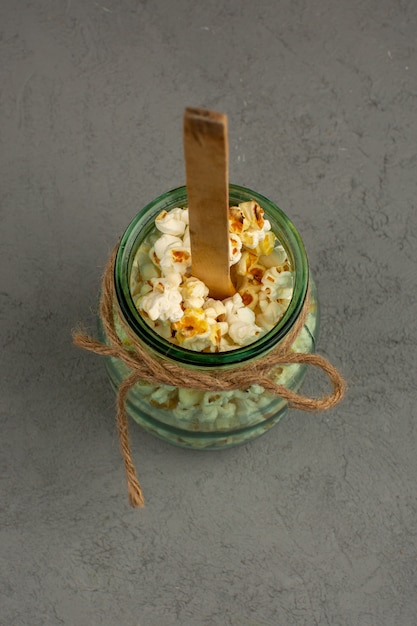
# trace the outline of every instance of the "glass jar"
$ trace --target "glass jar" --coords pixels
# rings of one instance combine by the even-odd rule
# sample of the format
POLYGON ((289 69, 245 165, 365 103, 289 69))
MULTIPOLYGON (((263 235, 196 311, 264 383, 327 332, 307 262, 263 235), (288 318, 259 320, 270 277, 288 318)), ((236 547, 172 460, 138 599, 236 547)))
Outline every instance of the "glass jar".
MULTIPOLYGON (((275 327, 253 343, 230 351, 213 353, 191 351, 173 344, 159 335, 149 326, 136 309, 129 290, 130 275, 134 258, 139 246, 153 230, 156 216, 162 211, 187 206, 186 187, 177 188, 158 197, 139 212, 127 228, 120 242, 116 258, 114 275, 116 300, 115 304, 117 333, 128 349, 130 340, 117 320, 120 315, 144 347, 162 359, 207 372, 225 368, 234 369, 264 356, 283 340, 296 322, 301 311, 310 285, 310 304, 305 324, 292 345, 292 351, 310 353, 314 352, 319 323, 317 292, 309 271, 305 249, 299 234, 287 216, 272 202, 254 191, 235 185, 229 185, 229 206, 254 199, 264 210, 274 233, 286 250, 294 275, 294 291, 288 309, 275 327)), ((129 391, 126 402, 126 411, 137 423, 151 433, 172 444, 193 449, 219 449, 245 443, 263 434, 279 421, 288 411, 288 402, 266 391, 260 385, 252 385, 247 390, 212 391, 187 390, 172 386, 139 382, 129 391)), ((294 363, 282 365, 273 369, 270 375, 276 383, 284 385, 293 391, 298 391, 305 375, 306 366, 294 363)), ((117 358, 106 356, 106 368, 115 391, 130 372, 127 366, 117 358)), ((108 343, 102 326, 99 322, 100 340, 108 343)))

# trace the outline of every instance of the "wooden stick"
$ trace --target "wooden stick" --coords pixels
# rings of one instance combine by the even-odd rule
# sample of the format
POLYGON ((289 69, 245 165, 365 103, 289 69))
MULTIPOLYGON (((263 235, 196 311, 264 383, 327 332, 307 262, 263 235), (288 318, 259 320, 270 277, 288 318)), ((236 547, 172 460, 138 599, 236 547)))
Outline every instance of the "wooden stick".
POLYGON ((228 152, 227 119, 226 115, 205 109, 187 108, 184 114, 184 149, 189 216, 192 263, 192 274, 208 285, 210 298, 223 299, 234 294, 235 290, 230 277, 229 254, 229 236, 228 213, 229 204, 228 189, 228 152))

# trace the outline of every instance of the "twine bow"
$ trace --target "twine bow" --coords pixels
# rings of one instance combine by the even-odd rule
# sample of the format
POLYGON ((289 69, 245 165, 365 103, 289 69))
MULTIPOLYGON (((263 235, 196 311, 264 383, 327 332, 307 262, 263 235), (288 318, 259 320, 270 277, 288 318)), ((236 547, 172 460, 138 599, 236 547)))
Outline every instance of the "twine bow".
POLYGON ((209 372, 185 368, 172 361, 164 360, 150 353, 120 316, 120 321, 131 342, 128 349, 122 343, 115 329, 114 309, 115 299, 114 276, 114 265, 118 246, 116 246, 106 265, 102 281, 102 292, 100 304, 100 316, 108 341, 108 346, 79 331, 73 333, 74 345, 101 355, 119 358, 131 370, 131 374, 119 385, 117 397, 117 421, 119 441, 126 472, 129 502, 134 507, 144 507, 143 492, 137 477, 131 453, 126 412, 126 398, 131 388, 139 381, 143 381, 158 385, 167 385, 207 391, 227 391, 235 389, 246 389, 255 384, 262 386, 265 390, 287 401, 290 407, 309 412, 319 412, 335 406, 342 398, 345 392, 346 384, 339 372, 327 359, 317 354, 291 352, 291 346, 305 324, 309 309, 310 295, 308 291, 301 313, 290 331, 280 343, 265 356, 242 366, 235 370, 225 370, 219 369, 209 372), (269 375, 274 368, 280 365, 294 363, 315 366, 322 370, 328 377, 332 385, 331 393, 318 398, 305 397, 273 381, 269 375))

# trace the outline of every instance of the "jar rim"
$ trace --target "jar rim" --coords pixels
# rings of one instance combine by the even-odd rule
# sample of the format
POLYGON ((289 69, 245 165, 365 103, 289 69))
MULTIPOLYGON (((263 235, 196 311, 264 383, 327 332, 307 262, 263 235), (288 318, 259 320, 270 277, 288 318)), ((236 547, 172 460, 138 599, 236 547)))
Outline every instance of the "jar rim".
POLYGON ((153 227, 155 218, 162 210, 169 210, 178 206, 183 207, 187 206, 187 191, 185 186, 178 187, 158 196, 137 213, 122 235, 115 259, 114 278, 116 298, 123 318, 141 342, 159 356, 176 361, 184 365, 217 368, 236 365, 266 354, 284 338, 294 325, 303 307, 308 288, 309 272, 308 261, 304 245, 300 235, 291 220, 275 203, 257 192, 242 186, 229 184, 229 201, 234 204, 251 200, 256 201, 264 209, 266 217, 271 223, 272 229, 287 252, 294 272, 294 284, 293 295, 288 307, 280 321, 269 331, 252 343, 232 350, 212 353, 193 351, 174 344, 165 339, 150 327, 137 310, 130 292, 130 275, 134 256, 140 244, 153 227))

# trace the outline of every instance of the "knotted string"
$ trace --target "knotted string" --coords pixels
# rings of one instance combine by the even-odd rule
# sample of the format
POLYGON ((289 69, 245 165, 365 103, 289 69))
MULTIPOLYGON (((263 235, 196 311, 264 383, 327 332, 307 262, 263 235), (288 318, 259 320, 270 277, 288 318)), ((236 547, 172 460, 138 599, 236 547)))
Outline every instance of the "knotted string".
POLYGON ((108 342, 108 346, 79 331, 73 332, 73 342, 79 347, 101 355, 118 358, 131 370, 131 374, 119 385, 117 397, 117 422, 119 441, 126 472, 130 505, 137 507, 144 506, 143 491, 137 478, 130 447, 126 409, 126 398, 131 388, 140 380, 157 385, 167 385, 207 391, 227 391, 237 389, 247 389, 254 384, 262 386, 265 390, 287 401, 289 407, 309 412, 319 412, 335 406, 343 397, 347 385, 336 368, 327 359, 317 354, 291 352, 291 346, 305 324, 309 310, 310 298, 309 289, 301 312, 292 328, 282 341, 265 356, 233 369, 220 369, 205 371, 188 369, 172 361, 165 360, 151 353, 139 340, 124 320, 121 314, 118 318, 131 343, 128 348, 123 344, 115 329, 115 305, 114 267, 118 244, 110 256, 103 275, 100 305, 100 317, 108 342), (332 385, 332 392, 319 398, 305 397, 273 381, 271 375, 278 365, 294 363, 315 366, 322 370, 328 377, 332 385))

